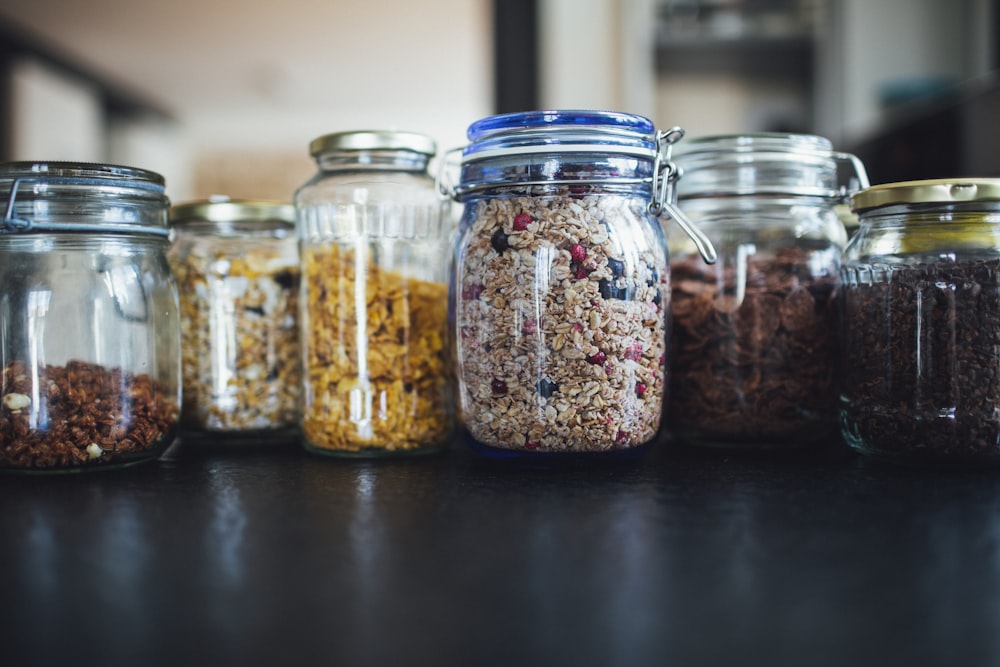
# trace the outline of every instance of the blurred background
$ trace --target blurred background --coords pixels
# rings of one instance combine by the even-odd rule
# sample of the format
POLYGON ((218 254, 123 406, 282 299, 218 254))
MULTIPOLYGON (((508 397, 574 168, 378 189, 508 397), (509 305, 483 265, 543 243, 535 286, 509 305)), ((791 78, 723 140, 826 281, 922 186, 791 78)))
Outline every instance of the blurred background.
POLYGON ((857 153, 865 160, 874 182, 954 176, 1000 176, 1000 98, 994 73, 999 69, 1000 0, 419 0, 173 0, 167 3, 126 0, 2 0, 0 18, 0 160, 73 160, 111 162, 150 168, 165 175, 173 202, 216 194, 288 200, 314 170, 307 143, 319 135, 343 130, 392 128, 430 133, 443 149, 461 146, 469 123, 493 113, 545 108, 611 109, 648 115, 662 128, 679 124, 691 135, 764 131, 808 132, 828 136, 839 149, 857 153))

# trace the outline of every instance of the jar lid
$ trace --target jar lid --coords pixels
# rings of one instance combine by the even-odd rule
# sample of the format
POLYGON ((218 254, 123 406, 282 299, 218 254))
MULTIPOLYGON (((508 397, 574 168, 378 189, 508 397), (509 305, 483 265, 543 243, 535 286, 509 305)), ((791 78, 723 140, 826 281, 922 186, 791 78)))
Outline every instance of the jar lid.
POLYGON ((851 209, 856 212, 887 206, 903 204, 948 204, 972 202, 993 202, 1000 201, 1000 179, 978 178, 955 178, 951 179, 934 179, 882 184, 870 187, 853 195, 851 199, 851 209))
POLYGON ((647 117, 620 112, 576 110, 541 110, 496 115, 479 120, 468 126, 467 137, 470 142, 463 150, 462 162, 502 156, 535 153, 582 152, 600 152, 605 151, 628 154, 655 159, 658 149, 654 125, 647 117))
POLYGON ((194 222, 232 223, 237 222, 280 222, 295 224, 295 210, 293 205, 288 203, 262 200, 232 199, 225 196, 214 196, 207 199, 191 201, 176 205, 170 209, 170 221, 174 226, 194 222))
POLYGON ((41 232, 124 233, 149 234, 164 237, 168 235, 166 210, 169 205, 163 176, 150 170, 114 164, 59 161, 18 161, 0 164, 0 203, 4 214, 0 234, 41 232))
POLYGON ((846 193, 866 186, 868 182, 864 167, 856 157, 834 151, 829 139, 817 135, 781 133, 756 133, 741 135, 718 135, 698 137, 679 143, 673 156, 683 175, 678 188, 678 199, 713 196, 772 195, 811 196, 830 198, 844 198, 846 193), (838 161, 850 161, 853 169, 852 182, 845 187, 838 182, 838 161))
POLYGON ((313 140, 309 147, 311 157, 316 157, 329 152, 394 150, 407 151, 430 156, 436 155, 437 149, 436 142, 428 136, 419 133, 385 130, 361 130, 335 133, 324 135, 313 140))

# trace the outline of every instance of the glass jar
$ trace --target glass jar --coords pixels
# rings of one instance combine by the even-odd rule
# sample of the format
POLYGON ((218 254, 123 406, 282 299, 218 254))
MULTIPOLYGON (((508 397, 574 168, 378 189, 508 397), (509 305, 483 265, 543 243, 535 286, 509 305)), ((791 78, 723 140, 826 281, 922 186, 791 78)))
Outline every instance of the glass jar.
POLYGON ((670 272, 662 227, 656 216, 664 205, 672 209, 670 191, 677 175, 669 160, 670 146, 683 132, 656 133, 649 119, 625 113, 581 111, 539 111, 487 117, 470 125, 455 197, 465 204, 457 245, 452 294, 458 399, 458 421, 467 442, 477 451, 494 456, 588 458, 637 452, 657 438, 661 420, 665 383, 670 272))
POLYGON ((184 438, 218 443, 274 443, 293 437, 298 429, 301 375, 297 324, 299 273, 294 207, 289 203, 215 198, 184 203, 170 210, 175 239, 168 257, 180 292, 183 394, 181 425, 184 438))
POLYGON ((840 399, 840 419, 843 438, 855 450, 899 463, 994 463, 1000 461, 1000 212, 1000 179, 944 179, 877 185, 854 195, 850 204, 860 218, 860 230, 845 250, 843 269, 843 384, 840 399))
POLYGON ((295 201, 301 257, 302 284, 300 318, 304 364, 303 431, 305 447, 311 452, 351 456, 370 456, 429 453, 445 448, 452 430, 453 414, 450 375, 446 362, 447 298, 451 234, 446 200, 439 195, 426 169, 437 148, 433 139, 417 133, 390 131, 356 131, 325 135, 314 140, 309 147, 318 164, 318 173, 295 193, 295 201))
POLYGON ((674 439, 692 445, 757 448, 805 445, 836 437, 836 343, 835 298, 839 284, 840 255, 848 238, 839 211, 849 192, 868 183, 863 165, 855 157, 834 152, 828 139, 811 135, 759 134, 695 138, 678 146, 675 159, 684 176, 677 189, 680 206, 714 243, 720 260, 712 267, 698 261, 696 249, 678 233, 668 236, 673 261, 671 386, 668 428, 674 439), (845 161, 851 167, 853 183, 841 185, 837 166, 845 161))
POLYGON ((180 400, 178 294, 165 256, 168 248, 167 202, 162 176, 145 170, 111 165, 59 162, 18 162, 0 164, 0 189, 5 215, 0 235, 0 353, 3 370, 0 391, 0 469, 16 471, 72 471, 116 467, 156 459, 174 439, 180 400))

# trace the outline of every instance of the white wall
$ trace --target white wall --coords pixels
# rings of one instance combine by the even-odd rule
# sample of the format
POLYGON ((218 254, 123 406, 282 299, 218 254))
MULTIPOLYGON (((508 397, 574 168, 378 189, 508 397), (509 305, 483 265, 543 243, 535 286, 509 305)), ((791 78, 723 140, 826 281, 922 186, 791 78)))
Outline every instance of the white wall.
POLYGON ((105 154, 105 134, 101 104, 97 89, 90 82, 67 75, 32 58, 23 58, 14 63, 10 72, 11 120, 11 160, 45 160, 100 161, 105 154))

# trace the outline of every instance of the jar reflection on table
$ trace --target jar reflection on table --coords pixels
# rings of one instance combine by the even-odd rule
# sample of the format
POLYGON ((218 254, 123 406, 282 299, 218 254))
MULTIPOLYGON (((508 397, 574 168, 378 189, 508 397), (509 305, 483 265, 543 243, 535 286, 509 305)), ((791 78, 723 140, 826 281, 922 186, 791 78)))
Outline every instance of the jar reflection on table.
POLYGON ((834 153, 828 140, 809 135, 762 134, 695 138, 678 145, 675 159, 685 174, 677 186, 680 205, 714 243, 720 259, 713 267, 703 264, 684 236, 672 230, 669 235, 673 271, 671 385, 668 427, 678 441, 697 445, 754 448, 801 445, 834 437, 836 430, 836 295, 839 283, 840 254, 848 238, 836 207, 845 199, 837 174, 838 161, 851 159, 858 183, 867 183, 863 167, 853 158, 834 153))
POLYGON ((843 385, 840 406, 842 433, 847 443, 862 453, 900 463, 995 463, 1000 460, 1000 203, 1000 179, 945 179, 877 185, 852 197, 852 208, 859 214, 861 227, 844 254, 843 385))
POLYGON ((299 274, 294 208, 290 203, 215 198, 178 204, 170 211, 175 237, 169 256, 180 293, 181 305, 183 402, 181 423, 186 439, 218 443, 267 443, 285 441, 298 431, 301 373, 297 322, 299 274))
POLYGON ((451 233, 446 200, 439 195, 426 168, 437 147, 431 138, 416 133, 389 131, 359 131, 328 134, 313 141, 310 148, 319 172, 295 194, 301 254, 302 294, 300 308, 304 367, 303 436, 307 450, 317 453, 350 456, 377 456, 428 453, 443 450, 451 434, 453 414, 450 375, 447 364, 447 294, 451 233))
POLYGON ((0 469, 23 471, 72 471, 123 466, 157 458, 173 440, 179 413, 180 389, 178 295, 166 258, 168 244, 167 201, 162 176, 145 170, 113 165, 59 162, 0 163, 0 197, 7 213, 0 235, 0 362, 3 371, 0 387, 0 469))

